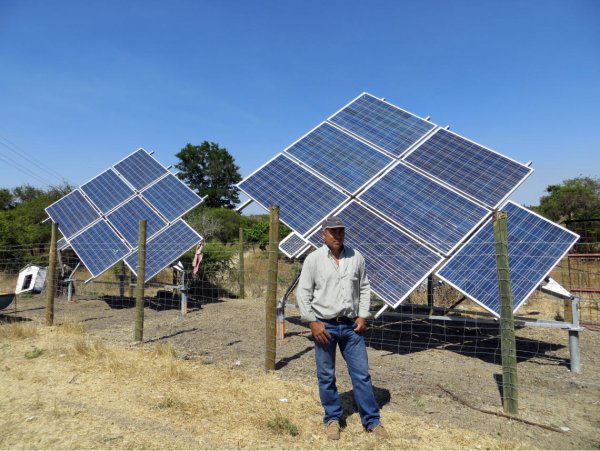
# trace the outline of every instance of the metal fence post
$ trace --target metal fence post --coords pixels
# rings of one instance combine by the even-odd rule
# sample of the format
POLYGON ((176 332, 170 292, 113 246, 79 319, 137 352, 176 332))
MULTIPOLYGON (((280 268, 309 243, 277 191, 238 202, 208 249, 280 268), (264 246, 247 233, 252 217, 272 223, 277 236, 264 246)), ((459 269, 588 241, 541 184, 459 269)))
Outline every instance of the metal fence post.
POLYGON ((56 288, 57 244, 57 233, 58 225, 53 222, 51 228, 51 237, 49 255, 49 263, 47 277, 47 297, 45 317, 45 322, 47 326, 52 326, 54 322, 54 300, 56 288))
POLYGON ((571 300, 571 312, 573 329, 569 329, 569 339, 570 361, 570 369, 572 373, 581 373, 580 349, 579 330, 580 326, 579 315, 579 304, 580 298, 576 297, 571 300))
POLYGON ((138 263, 137 272, 136 295, 136 314, 134 334, 134 342, 141 342, 143 339, 144 307, 144 286, 145 272, 146 250, 146 236, 147 224, 146 220, 139 220, 138 239, 138 263))
POLYGON ((268 372, 276 369, 276 337, 277 293, 278 261, 279 214, 279 206, 273 204, 270 208, 269 240, 268 255, 268 280, 266 304, 266 341, 265 368, 268 372))
POLYGON ((495 210, 493 217, 493 224, 496 252, 496 266, 499 292, 500 312, 501 346, 503 381, 503 405, 505 413, 518 414, 518 388, 517 365, 512 298, 512 293, 508 253, 507 220, 507 213, 495 210))

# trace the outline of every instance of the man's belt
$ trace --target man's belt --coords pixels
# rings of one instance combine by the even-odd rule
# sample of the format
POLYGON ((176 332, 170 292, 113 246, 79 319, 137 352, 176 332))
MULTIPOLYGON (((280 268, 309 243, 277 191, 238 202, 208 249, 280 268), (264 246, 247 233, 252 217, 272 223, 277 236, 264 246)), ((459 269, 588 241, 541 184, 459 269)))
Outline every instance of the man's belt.
POLYGON ((332 318, 326 319, 319 319, 319 321, 326 322, 340 323, 347 322, 353 322, 354 320, 355 319, 345 316, 337 316, 332 318))

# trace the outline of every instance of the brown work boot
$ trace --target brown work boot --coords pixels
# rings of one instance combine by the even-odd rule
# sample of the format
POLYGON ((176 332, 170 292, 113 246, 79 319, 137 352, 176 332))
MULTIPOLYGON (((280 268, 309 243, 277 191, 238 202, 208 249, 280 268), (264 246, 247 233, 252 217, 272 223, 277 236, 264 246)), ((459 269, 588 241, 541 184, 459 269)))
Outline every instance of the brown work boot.
POLYGON ((366 431, 369 432, 381 439, 389 439, 389 435, 386 429, 380 424, 378 424, 372 429, 366 431))
POLYGON ((328 439, 333 440, 339 440, 340 438, 340 427, 339 422, 335 420, 331 420, 325 426, 328 439))

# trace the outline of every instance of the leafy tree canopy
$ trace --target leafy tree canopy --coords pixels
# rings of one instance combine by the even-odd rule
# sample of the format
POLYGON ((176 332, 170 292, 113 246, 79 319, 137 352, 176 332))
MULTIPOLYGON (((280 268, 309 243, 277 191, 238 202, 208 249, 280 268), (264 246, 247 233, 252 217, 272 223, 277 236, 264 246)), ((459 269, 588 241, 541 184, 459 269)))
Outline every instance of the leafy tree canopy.
POLYGON ((207 207, 223 207, 231 209, 239 202, 239 190, 234 185, 242 180, 239 169, 230 153, 224 148, 213 142, 204 141, 200 145, 196 146, 188 143, 176 156, 181 161, 175 166, 180 172, 178 176, 202 197, 208 196, 202 204, 207 207))
POLYGON ((600 179, 596 179, 588 177, 579 177, 577 178, 565 180, 562 184, 554 185, 549 185, 546 189, 547 195, 541 197, 539 206, 537 209, 541 214, 554 221, 561 222, 567 220, 590 219, 600 219, 600 179))
MULTIPOLYGON (((267 217, 254 223, 250 228, 245 231, 245 240, 249 243, 253 243, 258 244, 261 249, 266 249, 269 242, 269 233, 270 221, 267 215, 267 217)), ((279 229, 279 241, 286 237, 292 230, 284 224, 280 222, 279 229)))
POLYGON ((42 223, 47 217, 44 209, 51 204, 71 191, 72 187, 68 183, 43 190, 26 185, 9 190, 0 188, 0 199, 2 203, 0 211, 0 250, 1 258, 18 266, 22 264, 20 259, 25 258, 24 251, 28 252, 30 257, 42 252, 50 241, 50 222, 42 223))

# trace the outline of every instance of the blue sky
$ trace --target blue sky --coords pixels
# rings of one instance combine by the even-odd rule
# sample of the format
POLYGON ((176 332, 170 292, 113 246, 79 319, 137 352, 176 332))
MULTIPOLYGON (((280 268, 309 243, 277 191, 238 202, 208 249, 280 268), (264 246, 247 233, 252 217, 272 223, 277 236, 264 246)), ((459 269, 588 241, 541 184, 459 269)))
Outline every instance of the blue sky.
POLYGON ((154 151, 158 160, 167 165, 176 163, 175 155, 186 143, 215 142, 231 151, 244 177, 365 90, 421 117, 430 116, 432 121, 523 163, 533 161, 534 173, 511 198, 519 203, 537 204, 547 185, 582 175, 600 178, 600 1, 571 0, 337 1, 220 1, 0 0, 0 187, 9 188, 26 183, 41 187, 66 181, 79 186, 139 147, 154 151))

